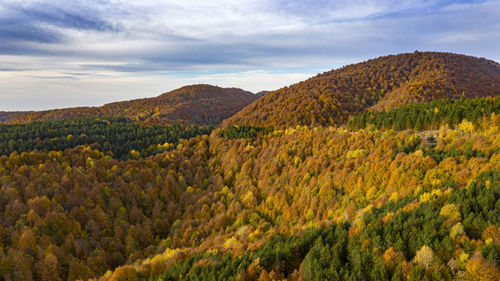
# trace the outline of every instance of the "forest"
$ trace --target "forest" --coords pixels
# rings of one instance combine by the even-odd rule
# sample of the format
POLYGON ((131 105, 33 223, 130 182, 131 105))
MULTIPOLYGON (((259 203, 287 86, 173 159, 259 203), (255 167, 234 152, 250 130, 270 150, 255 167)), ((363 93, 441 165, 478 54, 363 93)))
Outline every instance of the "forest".
POLYGON ((23 114, 29 113, 30 112, 14 111, 0 111, 0 122, 3 122, 12 119, 17 116, 23 114))
POLYGON ((500 95, 500 64, 487 59, 449 53, 427 52, 410 53, 386 56, 324 72, 304 81, 270 92, 223 122, 222 126, 245 125, 273 128, 282 128, 300 126, 336 126, 345 124, 350 116, 359 114, 367 110, 387 110, 416 103, 427 103, 437 99, 450 99, 490 97, 500 95))
POLYGON ((211 169, 222 172, 223 176, 212 194, 207 190, 200 206, 190 217, 192 221, 184 220, 180 226, 183 230, 167 239, 172 244, 161 253, 135 264, 122 267, 104 276, 102 280, 120 280, 124 277, 157 280, 463 280, 497 280, 500 261, 500 204, 499 133, 500 118, 494 114, 489 117, 483 116, 476 124, 463 120, 455 129, 443 125, 438 131, 434 145, 411 131, 394 131, 362 130, 351 133, 340 128, 295 128, 258 135, 255 139, 241 138, 229 142, 214 135, 210 136, 211 169))
POLYGON ((0 154, 7 155, 13 152, 28 152, 33 150, 48 151, 60 151, 80 145, 89 145, 118 159, 138 158, 140 156, 147 156, 164 151, 176 146, 180 139, 188 139, 201 134, 209 134, 212 129, 211 127, 183 126, 178 125, 162 126, 155 125, 149 126, 142 126, 123 117, 89 117, 87 118, 79 118, 40 122, 34 122, 26 124, 12 125, 0 124, 0 154))
POLYGON ((0 125, 0 280, 12 281, 87 280, 103 281, 270 280, 304 281, 315 280, 487 280, 500 279, 500 66, 492 61, 454 54, 416 52, 411 54, 383 57, 320 74, 308 80, 257 97, 238 89, 199 85, 184 87, 154 98, 115 103, 93 108, 78 108, 21 114, 0 125), (245 109, 220 123, 246 105, 245 109))
MULTIPOLYGON (((456 126, 440 125, 433 144, 413 130, 393 130, 363 129, 353 132, 340 127, 298 127, 281 130, 264 130, 248 127, 215 130, 209 135, 199 135, 189 139, 179 139, 176 146, 154 155, 121 160, 99 150, 97 146, 80 145, 62 150, 43 150, 11 153, 0 157, 0 275, 7 280, 73 280, 93 278, 107 280, 330 280, 451 280, 458 278, 472 280, 496 280, 500 261, 500 183, 499 179, 500 117, 495 112, 471 122, 464 119, 456 126)), ((92 119, 69 120, 60 132, 63 137, 72 123, 101 122, 92 119)), ((89 126, 98 132, 99 125, 89 126)))
POLYGON ((254 138, 260 133, 267 133, 271 130, 261 127, 249 126, 231 126, 220 131, 219 136, 222 137, 230 139, 243 138, 254 138))
POLYGON ((485 114, 487 115, 500 112, 500 99, 495 97, 491 98, 463 99, 454 100, 448 99, 435 100, 429 103, 422 103, 405 106, 386 111, 366 111, 358 115, 352 116, 347 123, 347 127, 352 130, 358 130, 369 126, 373 126, 378 129, 394 129, 399 130, 410 129, 421 130, 438 129, 442 125, 457 126, 463 119, 473 122, 475 122, 485 114))
POLYGON ((78 107, 31 112, 13 115, 9 113, 11 117, 6 119, 6 123, 13 124, 23 124, 35 121, 51 121, 72 118, 95 117, 104 117, 108 116, 129 118, 147 124, 171 124, 209 126, 216 126, 223 120, 231 116, 258 98, 258 96, 246 91, 236 88, 224 88, 208 85, 201 84, 185 86, 155 97, 138 99, 127 101, 109 103, 98 107, 78 107))

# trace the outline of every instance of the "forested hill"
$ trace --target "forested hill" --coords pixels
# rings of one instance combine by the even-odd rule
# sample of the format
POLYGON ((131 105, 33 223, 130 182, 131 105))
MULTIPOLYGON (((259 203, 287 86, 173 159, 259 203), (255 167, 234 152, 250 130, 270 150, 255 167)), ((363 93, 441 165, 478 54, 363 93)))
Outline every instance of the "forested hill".
POLYGON ((258 123, 248 108, 244 110, 258 126, 246 125, 241 111, 223 127, 165 124, 171 122, 213 122, 233 109, 235 95, 241 101, 254 100, 256 96, 238 89, 225 89, 204 85, 185 87, 154 98, 109 104, 101 107, 68 109, 40 115, 45 118, 60 118, 75 115, 125 115, 134 117, 91 117, 16 124, 0 124, 0 280, 97 280, 101 281, 136 280, 165 281, 212 280, 252 281, 381 280, 479 280, 498 281, 500 274, 500 100, 498 89, 498 64, 490 61, 450 54, 416 53, 381 58, 320 75, 309 80, 264 96, 251 106, 266 101, 258 123), (408 83, 418 84, 419 79, 425 81, 415 94, 403 91, 408 83), (426 74, 438 72, 433 85, 426 74), (398 97, 407 95, 408 100, 394 100, 390 93, 398 97), (468 65, 472 70, 450 71, 468 65))
POLYGON ((23 114, 29 113, 30 112, 20 111, 0 111, 0 122, 6 121, 11 119, 15 117, 16 116, 23 114))
POLYGON ((389 109, 414 103, 427 102, 436 99, 449 98, 495 96, 500 95, 500 64, 490 60, 457 54, 432 52, 415 52, 411 53, 386 56, 323 73, 307 80, 272 92, 251 104, 234 116, 223 122, 223 126, 234 125, 248 125, 268 127, 281 127, 301 125, 328 125, 343 124, 350 115, 356 114, 368 109, 376 110, 389 109))
POLYGON ((161 95, 157 97, 132 100, 107 104, 100 107, 81 107, 34 112, 20 115, 15 117, 6 123, 27 123, 33 121, 46 121, 69 118, 106 116, 125 117, 134 119, 146 123, 179 124, 218 125, 222 120, 231 116, 258 98, 257 96, 249 92, 235 88, 224 88, 208 85, 193 85, 183 87, 161 95))

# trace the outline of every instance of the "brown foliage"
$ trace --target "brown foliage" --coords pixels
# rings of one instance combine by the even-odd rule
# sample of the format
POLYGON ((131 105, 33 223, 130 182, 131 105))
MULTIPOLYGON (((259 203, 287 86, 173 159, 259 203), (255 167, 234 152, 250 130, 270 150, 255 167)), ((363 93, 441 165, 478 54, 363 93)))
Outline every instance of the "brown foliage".
POLYGON ((272 92, 251 104, 229 119, 224 121, 222 125, 249 125, 267 127, 279 127, 301 125, 309 126, 342 124, 352 115, 370 108, 377 110, 393 108, 414 103, 427 102, 435 99, 448 98, 495 96, 500 94, 500 65, 494 61, 457 54, 428 52, 417 52, 409 54, 403 54, 386 56, 323 73, 302 82, 272 92))
POLYGON ((116 116, 132 118, 147 124, 154 123, 159 123, 163 124, 168 123, 210 125, 216 125, 224 119, 229 117, 237 112, 250 103, 259 97, 255 95, 237 88, 224 88, 207 85, 193 85, 180 88, 153 98, 146 98, 106 104, 100 107, 81 107, 34 112, 15 116, 7 123, 27 123, 33 121, 44 121, 68 118, 106 116, 116 116))
POLYGON ((0 111, 0 122, 3 122, 11 119, 19 115, 28 113, 30 112, 16 111, 0 111))

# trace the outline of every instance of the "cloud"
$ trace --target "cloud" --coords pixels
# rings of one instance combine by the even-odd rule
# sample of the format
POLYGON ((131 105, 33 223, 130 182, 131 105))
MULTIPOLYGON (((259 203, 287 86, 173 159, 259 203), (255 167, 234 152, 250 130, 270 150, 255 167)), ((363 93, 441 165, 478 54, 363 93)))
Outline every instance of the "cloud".
POLYGON ((26 101, 33 95, 29 108, 49 108, 53 106, 92 104, 121 99, 119 95, 108 94, 121 92, 124 98, 150 96, 189 83, 231 84, 254 91, 277 88, 323 71, 382 55, 420 50, 450 51, 485 57, 499 61, 500 37, 500 1, 455 1, 427 0, 423 1, 315 0, 234 0, 109 1, 97 0, 83 1, 41 0, 11 1, 0 2, 0 76, 18 84, 0 82, 0 97, 4 102, 1 109, 27 108, 26 101), (46 102, 34 97, 35 91, 43 94, 46 102), (84 87, 90 94, 83 94, 79 87, 84 87))

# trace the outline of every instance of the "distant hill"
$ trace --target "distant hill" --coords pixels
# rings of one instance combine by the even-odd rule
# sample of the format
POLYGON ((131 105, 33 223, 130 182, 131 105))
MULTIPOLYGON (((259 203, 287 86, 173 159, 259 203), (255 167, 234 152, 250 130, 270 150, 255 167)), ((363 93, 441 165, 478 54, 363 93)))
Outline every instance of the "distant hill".
POLYGON ((350 115, 359 113, 365 110, 376 110, 389 109, 405 105, 445 98, 449 98, 495 96, 500 95, 500 64, 487 59, 449 53, 427 52, 416 52, 403 54, 386 56, 323 73, 302 82, 271 92, 253 103, 229 119, 223 122, 223 126, 234 124, 273 127, 303 125, 332 125, 344 123, 350 115))
POLYGON ((272 91, 261 91, 259 92, 258 92, 254 95, 260 96, 264 96, 272 91))
POLYGON ((0 111, 0 122, 6 121, 11 119, 19 115, 29 113, 29 111, 0 111))
POLYGON ((44 121, 70 118, 104 116, 115 116, 132 118, 145 123, 172 123, 183 124, 216 125, 224 119, 229 117, 243 108, 258 98, 257 96, 249 92, 235 88, 224 88, 208 85, 193 85, 180 88, 153 98, 146 98, 120 102, 109 103, 99 107, 81 107, 51 110, 35 112, 19 115, 6 122, 9 123, 25 123, 33 121, 44 121))

